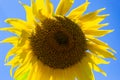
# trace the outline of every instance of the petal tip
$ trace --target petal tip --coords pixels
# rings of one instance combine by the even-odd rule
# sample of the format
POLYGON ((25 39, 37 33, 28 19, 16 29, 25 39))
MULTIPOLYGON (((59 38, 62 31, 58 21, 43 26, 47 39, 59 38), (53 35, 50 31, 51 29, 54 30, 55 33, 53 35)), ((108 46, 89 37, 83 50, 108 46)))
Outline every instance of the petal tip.
POLYGON ((113 60, 117 60, 117 59, 114 55, 113 60))

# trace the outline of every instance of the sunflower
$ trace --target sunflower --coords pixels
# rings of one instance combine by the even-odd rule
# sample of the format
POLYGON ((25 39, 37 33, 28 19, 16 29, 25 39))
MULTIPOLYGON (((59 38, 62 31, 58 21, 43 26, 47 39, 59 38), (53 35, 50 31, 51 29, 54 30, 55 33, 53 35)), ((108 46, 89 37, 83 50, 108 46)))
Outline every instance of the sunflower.
POLYGON ((71 11, 71 12, 67 13, 70 9, 72 5, 74 2, 74 0, 60 0, 55 12, 54 13, 54 9, 53 5, 50 0, 31 0, 31 5, 29 6, 20 2, 20 3, 24 8, 26 12, 26 19, 25 21, 20 19, 14 18, 10 18, 5 21, 11 25, 11 27, 1 28, 0 30, 3 30, 11 32, 17 34, 2 41, 2 43, 10 43, 14 46, 13 47, 7 54, 5 59, 6 65, 11 66, 10 73, 16 80, 76 80, 74 79, 81 80, 95 80, 94 76, 93 71, 94 70, 101 73, 106 77, 106 73, 97 65, 102 64, 107 64, 110 63, 104 59, 109 58, 116 59, 112 53, 116 52, 107 44, 98 39, 114 30, 102 30, 101 28, 106 26, 109 24, 107 23, 101 24, 101 20, 102 22, 108 15, 109 14, 100 15, 99 13, 104 10, 106 9, 104 8, 100 9, 90 13, 84 14, 89 4, 89 1, 87 0, 81 5, 71 11), (14 75, 12 75, 12 73, 15 68, 14 75), (13 56, 12 60, 10 57, 13 56))

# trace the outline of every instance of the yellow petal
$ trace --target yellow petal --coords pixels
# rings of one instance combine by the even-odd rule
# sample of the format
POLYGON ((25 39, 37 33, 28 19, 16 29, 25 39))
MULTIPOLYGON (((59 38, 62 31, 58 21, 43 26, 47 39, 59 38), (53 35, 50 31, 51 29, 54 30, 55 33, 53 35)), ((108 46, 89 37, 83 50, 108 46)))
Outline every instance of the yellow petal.
POLYGON ((104 8, 97 10, 93 12, 87 14, 79 18, 79 20, 83 21, 84 22, 90 21, 91 19, 91 21, 96 19, 102 16, 103 16, 105 15, 98 16, 98 14, 102 11, 106 9, 104 8))
POLYGON ((83 60, 83 61, 79 63, 79 68, 76 70, 77 74, 80 74, 77 76, 78 80, 95 80, 94 77, 92 70, 92 67, 91 69, 90 65, 86 59, 83 60), (87 77, 86 78, 86 76, 87 76, 87 77))
POLYGON ((60 0, 60 2, 56 10, 56 15, 65 15, 69 10, 74 2, 74 0, 60 0))
POLYGON ((56 69, 53 71, 52 80, 64 80, 64 75, 65 77, 64 73, 64 70, 60 69, 56 69))
POLYGON ((26 18, 28 23, 30 24, 34 24, 33 21, 34 21, 34 17, 32 12, 32 8, 25 4, 24 4, 19 0, 19 2, 24 8, 26 12, 26 18))
POLYGON ((82 62, 83 68, 80 68, 83 69, 84 72, 86 72, 86 76, 85 77, 87 76, 88 78, 87 80, 95 80, 91 67, 90 67, 90 65, 87 60, 84 59, 82 62), (86 61, 84 62, 84 61, 86 61), (86 63, 85 63, 86 62, 86 63))
POLYGON ((101 8, 103 9, 100 9, 94 12, 89 13, 79 18, 79 21, 77 23, 81 25, 88 26, 88 27, 92 25, 93 27, 93 25, 97 25, 98 24, 102 21, 108 16, 109 16, 109 14, 99 15, 98 15, 101 11, 105 9, 106 8, 101 8))
POLYGON ((103 23, 105 24, 100 24, 89 27, 89 28, 96 29, 100 29, 101 28, 109 25, 109 23, 103 23))
POLYGON ((12 77, 12 72, 14 68, 18 66, 20 64, 21 60, 18 56, 15 56, 14 58, 5 64, 5 65, 9 66, 7 65, 11 65, 10 74, 12 77))
POLYGON ((42 22, 45 20, 46 20, 47 17, 43 14, 42 9, 38 11, 38 16, 37 14, 38 19, 42 22))
POLYGON ((107 62, 101 59, 96 57, 92 54, 91 53, 87 53, 87 55, 86 60, 90 62, 92 69, 94 69, 96 71, 101 73, 105 76, 107 76, 107 74, 101 69, 97 66, 97 64, 101 63, 99 64, 103 63, 101 64, 108 64, 110 62, 107 62))
POLYGON ((9 57, 15 55, 17 50, 20 48, 16 47, 13 47, 8 53, 5 58, 5 62, 7 62, 9 57))
POLYGON ((31 65, 28 64, 24 64, 26 65, 21 66, 18 68, 17 69, 14 74, 14 78, 18 78, 25 74, 30 68, 29 66, 31 65))
POLYGON ((11 67, 10 70, 10 75, 12 78, 13 67, 11 67))
POLYGON ((35 70, 37 66, 33 65, 31 69, 30 74, 28 77, 28 80, 32 80, 36 79, 36 75, 38 74, 35 74, 35 70))
POLYGON ((16 34, 16 35, 20 35, 21 34, 20 30, 13 27, 8 27, 4 28, 0 28, 0 30, 8 31, 16 34))
POLYGON ((97 30, 101 28, 109 25, 108 23, 103 23, 105 24, 94 24, 96 25, 92 24, 94 25, 89 25, 85 24, 81 26, 83 30, 85 30, 92 29, 97 30))
POLYGON ((24 64, 22 65, 24 65, 31 62, 33 60, 34 60, 33 56, 31 51, 27 52, 29 53, 26 53, 25 59, 24 59, 22 63, 24 64))
POLYGON ((10 24, 14 27, 21 30, 27 30, 33 27, 28 25, 27 24, 25 21, 18 19, 14 18, 10 18, 4 21, 10 24))
POLYGON ((96 64, 108 64, 110 63, 101 58, 97 56, 92 53, 88 52, 90 53, 86 53, 88 58, 94 62, 96 64))
POLYGON ((98 55, 96 56, 99 56, 103 58, 113 58, 115 61, 116 59, 112 53, 108 51, 105 47, 99 45, 89 42, 87 43, 88 49, 93 53, 98 55))
POLYGON ((11 60, 4 65, 9 66, 10 64, 13 68, 17 66, 19 64, 20 60, 18 56, 16 58, 16 55, 13 59, 12 57, 12 60, 11 60))
MULTIPOLYGON (((74 71, 73 75, 74 73, 74 78, 71 80, 75 80, 75 76, 77 79, 78 80, 83 80, 81 79, 86 80, 89 78, 86 78, 84 74, 87 74, 85 72, 80 69, 81 68, 83 68, 81 64, 82 63, 78 63, 76 67, 75 65, 73 69, 72 68, 72 73, 74 71), (78 66, 78 67, 77 68, 77 66, 78 66)), ((71 72, 70 71, 70 73, 71 73, 71 72)))
POLYGON ((83 24, 91 25, 92 24, 96 25, 97 24, 104 20, 108 15, 109 17, 109 14, 105 14, 105 15, 94 16, 93 18, 93 16, 89 16, 87 17, 87 16, 83 18, 87 18, 86 20, 79 20, 83 22, 83 24))
POLYGON ((52 16, 54 9, 53 4, 49 1, 51 0, 46 0, 46 4, 48 15, 49 17, 49 15, 52 16))
POLYGON ((38 10, 45 9, 45 0, 36 0, 36 5, 38 10))
POLYGON ((18 79, 18 78, 22 76, 28 71, 31 69, 31 65, 30 62, 32 59, 32 57, 30 57, 30 52, 28 52, 26 57, 25 57, 24 61, 20 62, 22 63, 18 65, 20 65, 16 70, 14 74, 14 78, 18 79), (28 57, 29 57, 29 58, 28 59, 28 57))
MULTIPOLYGON (((10 70, 10 75, 12 78, 13 74, 13 69, 15 68, 11 67, 10 70)), ((17 67, 19 63, 17 62, 16 61, 17 65, 14 67, 17 67)))
POLYGON ((17 43, 18 39, 18 37, 16 36, 12 36, 14 37, 7 38, 2 41, 2 43, 10 43, 14 45, 17 43))
POLYGON ((44 65, 44 67, 42 67, 41 71, 42 73, 40 77, 40 80, 43 80, 41 79, 46 80, 50 80, 51 74, 52 76, 53 69, 49 68, 49 67, 44 65))
POLYGON ((19 40, 18 45, 19 47, 24 45, 27 40, 29 39, 27 38, 31 35, 29 33, 23 30, 22 29, 22 33, 19 40))
POLYGON ((86 2, 78 7, 74 9, 69 13, 68 18, 72 19, 76 19, 82 16, 82 15, 86 10, 89 4, 88 0, 86 0, 86 2))
POLYGON ((40 62, 42 61, 37 61, 37 65, 38 63, 37 67, 36 71, 37 69, 36 74, 37 74, 36 77, 37 75, 36 80, 41 80, 42 73, 43 75, 44 73, 45 72, 43 63, 40 62))
POLYGON ((116 53, 116 51, 111 48, 108 44, 103 42, 104 41, 99 40, 96 38, 90 37, 92 36, 87 36, 88 39, 99 45, 106 47, 106 49, 110 49, 112 52, 116 53))
POLYGON ((97 66, 98 65, 93 64, 92 67, 94 70, 101 73, 105 76, 107 76, 107 75, 102 69, 97 66))
POLYGON ((41 67, 42 67, 39 62, 38 60, 36 67, 36 72, 35 70, 36 74, 36 80, 40 80, 41 74, 42 74, 41 71, 41 67))
POLYGON ((27 72, 24 72, 24 74, 21 73, 22 75, 14 79, 17 80, 26 80, 27 77, 29 73, 29 71, 23 70, 27 72))
POLYGON ((35 5, 34 5, 36 9, 36 11, 37 13, 33 15, 36 15, 36 18, 41 21, 43 21, 47 18, 45 17, 49 17, 47 16, 51 14, 49 13, 48 12, 48 8, 46 7, 49 7, 49 12, 50 10, 52 14, 52 3, 49 2, 51 1, 46 1, 46 5, 45 2, 45 0, 36 0, 35 5))
POLYGON ((113 30, 84 30, 84 32, 83 30, 84 34, 89 35, 100 37, 105 35, 111 32, 113 32, 113 30))
POLYGON ((34 1, 35 0, 31 0, 31 2, 32 12, 35 18, 37 18, 38 10, 37 12, 37 7, 34 1))
MULTIPOLYGON (((77 72, 75 70, 71 69, 71 66, 69 69, 65 69, 64 72, 64 78, 67 80, 74 80, 76 75, 75 74, 74 72, 77 72), (69 76, 69 77, 68 78, 68 76, 69 76)), ((77 66, 77 68, 78 68, 78 67, 77 66)))

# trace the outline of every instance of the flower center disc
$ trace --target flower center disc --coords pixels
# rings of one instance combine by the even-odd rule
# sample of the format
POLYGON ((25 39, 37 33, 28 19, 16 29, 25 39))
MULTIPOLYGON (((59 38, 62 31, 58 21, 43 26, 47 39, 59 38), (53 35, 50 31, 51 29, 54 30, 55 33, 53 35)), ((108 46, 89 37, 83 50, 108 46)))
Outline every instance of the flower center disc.
POLYGON ((30 41, 33 52, 42 63, 52 68, 57 69, 63 69, 71 66, 75 64, 81 60, 85 54, 86 46, 86 42, 85 37, 79 26, 69 19, 65 17, 57 16, 55 16, 55 17, 51 19, 51 18, 45 20, 41 25, 37 25, 35 30, 32 34, 30 41))

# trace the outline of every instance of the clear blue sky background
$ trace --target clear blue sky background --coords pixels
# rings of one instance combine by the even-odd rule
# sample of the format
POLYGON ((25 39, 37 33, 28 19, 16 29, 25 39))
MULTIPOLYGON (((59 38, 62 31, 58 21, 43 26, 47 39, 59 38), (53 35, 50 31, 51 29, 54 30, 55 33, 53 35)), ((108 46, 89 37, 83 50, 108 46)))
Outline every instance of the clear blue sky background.
MULTIPOLYGON (((113 33, 109 34, 101 39, 106 42, 113 48, 117 51, 117 54, 115 55, 117 58, 117 60, 115 61, 111 59, 106 59, 109 60, 111 63, 108 65, 100 65, 102 69, 106 71, 108 75, 109 76, 105 77, 99 73, 95 73, 96 80, 120 80, 120 49, 120 0, 89 0, 91 3, 87 11, 88 12, 93 11, 97 9, 105 7, 106 9, 103 13, 109 13, 110 15, 110 16, 106 18, 103 22, 109 22, 110 24, 109 26, 104 29, 115 29, 115 31, 113 33)), ((0 0, 0 27, 5 27, 9 26, 8 24, 4 23, 4 20, 7 18, 18 18, 25 19, 25 12, 23 8, 18 2, 18 0, 0 0)), ((4 60, 5 56, 8 51, 12 46, 13 45, 7 44, 0 44, 0 80, 14 80, 10 77, 9 72, 10 67, 4 66, 4 60)), ((13 34, 6 32, 0 31, 0 40, 1 40, 8 37, 13 35, 13 34)), ((75 3, 72 8, 73 8, 84 2, 84 0, 75 0, 75 3)), ((57 5, 59 0, 52 0, 53 4, 54 2, 55 8, 57 5)), ((30 0, 21 0, 25 3, 29 4, 30 0)))

